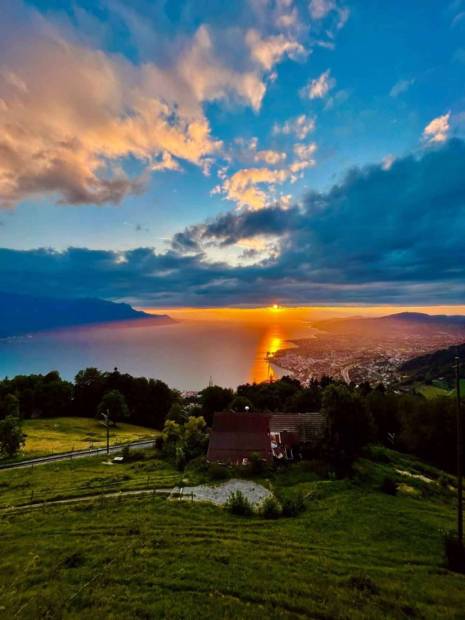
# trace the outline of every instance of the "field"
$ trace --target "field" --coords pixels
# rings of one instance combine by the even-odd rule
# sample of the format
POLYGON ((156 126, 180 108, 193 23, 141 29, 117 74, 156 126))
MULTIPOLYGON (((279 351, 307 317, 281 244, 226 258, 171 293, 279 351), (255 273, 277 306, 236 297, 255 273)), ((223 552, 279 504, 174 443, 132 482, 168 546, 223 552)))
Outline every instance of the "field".
MULTIPOLYGON (((446 383, 439 381, 434 381, 430 384, 420 383, 414 384, 415 391, 421 394, 426 398, 431 399, 442 396, 451 397, 456 397, 456 392, 455 387, 452 389, 449 388, 446 383)), ((460 386, 461 396, 465 395, 465 379, 460 379, 460 386)))
MULTIPOLYGON (((27 503, 54 500, 122 491, 152 488, 163 488, 175 486, 182 478, 181 474, 167 463, 153 457, 122 465, 110 462, 105 455, 78 459, 12 470, 0 470, 0 508, 5 508, 12 505, 19 506, 27 503)), ((154 455, 148 450, 147 458, 154 455)))
MULTIPOLYGON (((92 418, 63 417, 59 418, 33 419, 24 421, 24 431, 27 436, 26 442, 21 455, 28 457, 33 457, 74 450, 81 450, 93 447, 104 447, 106 443, 106 429, 100 421, 92 418)), ((141 439, 153 437, 158 433, 154 430, 126 423, 119 423, 110 430, 110 443, 115 444, 135 441, 141 439)))
MULTIPOLYGON (((356 475, 352 481, 319 480, 306 466, 296 466, 281 474, 269 475, 261 481, 272 486, 279 495, 300 489, 308 495, 306 511, 298 517, 268 521, 259 516, 235 517, 220 509, 148 496, 104 499, 73 505, 50 506, 23 512, 2 514, 2 553, 0 557, 0 601, 5 617, 46 618, 290 618, 350 619, 375 618, 460 618, 465 606, 465 577, 445 570, 442 555, 442 532, 454 525, 453 493, 437 483, 440 473, 412 459, 383 450, 373 450, 371 457, 358 462, 356 475), (387 473, 401 482, 401 493, 394 497, 380 492, 379 483, 387 473), (412 474, 426 476, 431 482, 398 473, 407 470, 412 474)), ((96 474, 106 469, 135 477, 136 465, 154 466, 152 485, 180 477, 175 470, 148 454, 144 461, 110 467, 89 458, 87 466, 96 474)), ((50 468, 49 480, 59 485, 71 464, 38 467, 32 475, 50 468)), ((14 486, 28 480, 29 470, 1 473, 4 483, 15 473, 14 486)))

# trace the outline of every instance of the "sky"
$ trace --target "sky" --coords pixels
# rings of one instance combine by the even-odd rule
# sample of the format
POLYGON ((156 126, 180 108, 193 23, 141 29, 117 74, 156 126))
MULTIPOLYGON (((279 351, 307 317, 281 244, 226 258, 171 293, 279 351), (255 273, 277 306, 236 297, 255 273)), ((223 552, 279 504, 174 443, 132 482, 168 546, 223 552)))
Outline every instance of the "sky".
POLYGON ((148 307, 375 304, 407 306, 465 304, 465 0, 370 0, 237 0, 231 4, 218 0, 135 0, 129 3, 118 0, 3 0, 0 27, 0 290, 55 296, 102 297, 148 307))

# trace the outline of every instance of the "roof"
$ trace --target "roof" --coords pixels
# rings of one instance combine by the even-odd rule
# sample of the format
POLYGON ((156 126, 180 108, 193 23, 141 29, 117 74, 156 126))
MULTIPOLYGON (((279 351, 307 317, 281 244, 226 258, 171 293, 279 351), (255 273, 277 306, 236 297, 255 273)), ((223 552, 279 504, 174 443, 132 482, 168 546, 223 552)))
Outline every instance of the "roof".
POLYGON ((275 413, 271 414, 269 423, 271 432, 280 432, 287 431, 291 433, 296 433, 299 437, 301 441, 311 441, 321 437, 324 431, 326 418, 321 412, 310 412, 306 413, 275 413))
POLYGON ((325 416, 319 412, 301 413, 257 413, 245 412, 241 413, 231 412, 214 413, 213 426, 210 436, 207 458, 212 461, 238 463, 256 453, 268 461, 272 459, 270 432, 277 432, 282 433, 282 439, 286 445, 294 445, 301 442, 314 442, 322 436, 325 426, 325 416))
POLYGON ((269 416, 264 414, 223 412, 214 414, 213 427, 210 437, 207 458, 213 461, 236 463, 241 462, 245 458, 249 458, 252 453, 258 453, 263 458, 269 461, 272 457, 269 422, 269 416))

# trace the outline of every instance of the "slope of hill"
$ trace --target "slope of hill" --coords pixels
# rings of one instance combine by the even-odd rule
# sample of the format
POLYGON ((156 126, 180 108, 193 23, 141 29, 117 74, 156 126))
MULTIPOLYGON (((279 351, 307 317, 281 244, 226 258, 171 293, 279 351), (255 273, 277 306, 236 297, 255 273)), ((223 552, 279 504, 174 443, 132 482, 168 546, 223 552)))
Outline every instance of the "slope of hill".
MULTIPOLYGON (((358 462, 354 480, 320 480, 307 468, 298 465, 270 479, 276 492, 291 493, 301 490, 307 497, 307 510, 297 517, 266 520, 258 516, 239 517, 207 505, 167 500, 153 495, 112 497, 68 505, 42 506, 37 510, 12 511, 2 514, 2 553, 0 557, 0 594, 5 617, 43 618, 198 618, 212 619, 221 618, 318 618, 322 620, 396 618, 460 618, 465 606, 465 577, 445 570, 441 534, 455 524, 454 493, 447 485, 454 482, 444 474, 406 455, 375 448, 371 457, 358 462), (388 475, 396 479, 400 488, 396 497, 380 492, 381 481, 388 475)), ((139 461, 109 468, 97 459, 58 464, 28 471, 0 472, 0 485, 14 504, 16 495, 28 501, 32 488, 37 488, 38 499, 53 488, 65 495, 99 493, 104 475, 107 490, 117 490, 138 480, 141 485, 165 486, 174 483, 182 474, 151 456, 139 461), (65 476, 69 483, 68 492, 61 482, 65 476), (35 476, 41 476, 42 486, 36 485, 35 476)), ((189 469, 182 476, 193 481, 189 469)))
POLYGON ((422 313, 406 312, 378 317, 354 317, 336 318, 319 321, 313 324, 315 328, 333 333, 350 333, 352 334, 360 332, 366 335, 372 333, 378 333, 382 330, 388 330, 396 332, 403 332, 415 329, 416 332, 428 330, 432 327, 439 328, 445 328, 449 330, 465 330, 465 316, 457 315, 431 315, 422 313))
POLYGON ((461 360, 465 360, 465 344, 461 344, 456 346, 453 346, 413 358, 403 363, 400 367, 400 372, 408 376, 409 380, 414 381, 423 382, 426 380, 440 379, 445 383, 445 387, 454 388, 455 373, 454 366, 455 357, 458 355, 461 360))
POLYGON ((20 335, 42 330, 99 323, 105 322, 144 319, 155 321, 171 321, 167 315, 153 315, 134 310, 128 303, 116 303, 100 299, 85 298, 79 299, 62 299, 0 292, 0 337, 20 335))

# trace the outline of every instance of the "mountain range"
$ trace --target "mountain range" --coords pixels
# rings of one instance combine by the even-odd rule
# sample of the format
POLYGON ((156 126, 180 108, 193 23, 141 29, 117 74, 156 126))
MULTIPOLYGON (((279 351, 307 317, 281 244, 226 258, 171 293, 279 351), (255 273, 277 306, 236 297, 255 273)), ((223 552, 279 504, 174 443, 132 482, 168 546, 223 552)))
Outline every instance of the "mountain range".
POLYGON ((465 316, 461 315, 430 315, 425 313, 409 312, 403 312, 379 317, 348 317, 327 319, 313 323, 312 326, 323 331, 335 333, 347 333, 362 332, 367 333, 375 330, 386 329, 398 331, 403 331, 408 330, 414 327, 418 330, 432 329, 431 327, 452 329, 456 329, 460 330, 465 329, 465 316))
POLYGON ((173 321, 166 315, 155 315, 136 310, 126 303, 117 303, 96 298, 55 298, 0 292, 0 337, 16 336, 28 334, 33 332, 73 326, 79 326, 117 321, 145 320, 156 321, 161 323, 173 321))

